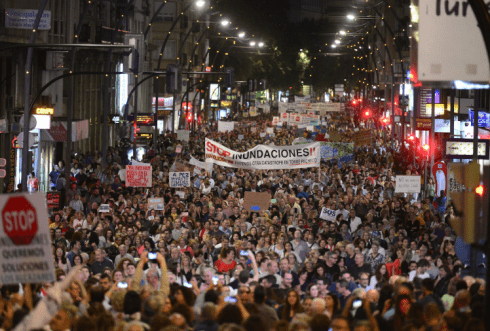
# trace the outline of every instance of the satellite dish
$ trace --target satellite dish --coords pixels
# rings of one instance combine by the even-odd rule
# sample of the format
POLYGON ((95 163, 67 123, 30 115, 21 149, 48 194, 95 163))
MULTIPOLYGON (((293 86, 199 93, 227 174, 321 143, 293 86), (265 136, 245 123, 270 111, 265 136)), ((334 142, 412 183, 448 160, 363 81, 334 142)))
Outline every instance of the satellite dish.
MULTIPOLYGON (((30 117, 29 130, 31 130, 35 129, 36 125, 37 125, 37 121, 35 117, 31 115, 30 117)), ((21 130, 23 129, 24 123, 24 116, 23 114, 19 122, 21 130)))
MULTIPOLYGON (((23 149, 24 141, 24 132, 21 132, 17 137, 17 142, 21 149, 22 147, 23 149)), ((29 132, 29 148, 33 146, 35 142, 35 136, 34 134, 29 132)))

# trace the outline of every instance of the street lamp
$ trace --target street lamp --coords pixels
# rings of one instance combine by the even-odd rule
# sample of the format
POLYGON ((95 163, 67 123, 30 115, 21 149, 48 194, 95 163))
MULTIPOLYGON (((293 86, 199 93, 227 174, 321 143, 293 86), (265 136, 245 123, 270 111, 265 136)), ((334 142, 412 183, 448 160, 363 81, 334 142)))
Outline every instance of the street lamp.
POLYGON ((335 44, 338 44, 336 45, 340 44, 340 40, 335 40, 335 44))
POLYGON ((342 30, 340 32, 339 30, 339 34, 342 36, 345 36, 346 35, 346 31, 342 30))
POLYGON ((258 47, 263 47, 264 45, 264 43, 263 42, 259 42, 258 45, 258 47))
POLYGON ((245 32, 240 32, 238 35, 239 38, 244 38, 245 36, 245 32))
POLYGON ((353 14, 348 14, 347 17, 347 19, 352 21, 353 19, 354 21, 355 17, 353 14))
POLYGON ((332 48, 336 48, 338 46, 334 44, 331 45, 332 48))
POLYGON ((204 6, 205 5, 205 1, 203 0, 199 0, 196 2, 196 6, 200 8, 204 6))
POLYGON ((256 44, 256 42, 255 41, 251 41, 250 44, 250 46, 255 46, 256 44))
POLYGON ((224 19, 221 21, 221 25, 224 26, 226 26, 230 24, 230 22, 228 20, 224 19))

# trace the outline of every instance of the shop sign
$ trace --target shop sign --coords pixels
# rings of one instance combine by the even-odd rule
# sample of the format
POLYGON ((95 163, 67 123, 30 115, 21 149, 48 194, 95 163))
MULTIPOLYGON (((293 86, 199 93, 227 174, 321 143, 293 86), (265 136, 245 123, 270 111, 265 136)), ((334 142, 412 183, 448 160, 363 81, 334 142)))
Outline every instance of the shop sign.
POLYGON ((33 113, 37 115, 54 115, 54 108, 38 107, 39 108, 35 108, 33 113))
MULTIPOLYGON (((20 9, 6 8, 5 11, 5 28, 22 29, 33 30, 34 22, 38 13, 38 10, 32 9, 20 9)), ((37 30, 51 30, 51 11, 45 10, 43 12, 37 30)))
POLYGON ((416 130, 431 130, 431 119, 425 119, 417 118, 416 121, 416 130))
POLYGON ((420 0, 418 8, 412 5, 412 13, 416 13, 419 20, 418 29, 418 80, 425 82, 446 82, 450 83, 459 80, 466 82, 488 82, 489 64, 483 37, 472 9, 467 1, 448 1, 420 0))
MULTIPOLYGON (((478 127, 489 128, 490 128, 490 114, 486 112, 480 111, 478 113, 478 127)), ((469 110, 469 113, 470 121, 474 127, 474 114, 473 110, 469 110)))
POLYGON ((162 117, 169 116, 171 112, 170 110, 158 110, 158 117, 162 117))
MULTIPOLYGON (((473 139, 450 138, 445 141, 445 157, 453 159, 473 159, 473 139)), ((489 140, 483 140, 479 139, 478 142, 478 159, 489 159, 489 140)))
POLYGON ((46 198, 47 208, 50 209, 59 209, 60 205, 60 192, 56 191, 51 191, 53 192, 47 192, 46 194, 46 198))

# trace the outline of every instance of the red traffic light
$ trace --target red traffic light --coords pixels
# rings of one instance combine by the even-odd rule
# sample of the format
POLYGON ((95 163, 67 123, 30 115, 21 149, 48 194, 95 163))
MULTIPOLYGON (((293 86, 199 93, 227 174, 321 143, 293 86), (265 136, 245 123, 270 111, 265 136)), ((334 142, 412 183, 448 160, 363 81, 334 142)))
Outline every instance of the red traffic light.
POLYGON ((422 147, 423 150, 427 152, 430 150, 430 146, 428 144, 424 144, 422 147))
POLYGON ((479 185, 479 186, 475 188, 475 193, 480 196, 483 196, 485 189, 484 191, 484 187, 483 185, 479 185))
POLYGON ((192 121, 193 117, 192 113, 189 113, 187 116, 187 121, 190 122, 192 121))
POLYGON ((370 116, 370 111, 368 110, 366 111, 365 112, 365 116, 368 117, 370 116))
POLYGON ((357 103, 357 101, 355 99, 352 101, 353 105, 356 105, 357 103))

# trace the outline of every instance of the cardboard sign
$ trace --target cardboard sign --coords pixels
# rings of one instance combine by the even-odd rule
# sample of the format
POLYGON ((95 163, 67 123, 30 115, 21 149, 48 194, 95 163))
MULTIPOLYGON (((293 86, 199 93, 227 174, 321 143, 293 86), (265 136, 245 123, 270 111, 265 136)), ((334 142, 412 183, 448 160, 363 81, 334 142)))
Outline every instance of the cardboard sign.
POLYGON ((151 209, 158 210, 164 210, 164 199, 162 198, 149 198, 148 201, 148 206, 149 210, 153 210, 151 209))
POLYGON ((174 193, 178 195, 180 199, 184 199, 185 197, 185 192, 181 191, 177 191, 174 193))
POLYGON ((264 211, 268 209, 270 204, 271 197, 270 193, 266 192, 254 192, 246 191, 244 197, 243 205, 244 209, 250 212, 255 212, 264 211))
POLYGON ((415 176, 396 176, 396 180, 395 193, 420 193, 421 189, 421 176, 413 175, 415 176))
POLYGON ((52 251, 52 243, 49 229, 48 218, 44 197, 42 193, 18 194, 0 195, 0 237, 1 241, 0 248, 1 263, 0 272, 0 283, 4 285, 24 283, 32 283, 55 282, 55 278, 52 251))
POLYGON ((152 168, 150 164, 142 164, 140 165, 126 165, 126 187, 152 187, 152 168))
POLYGON ((185 187, 189 187, 190 185, 190 172, 170 172, 169 175, 170 187, 177 188, 185 187))
POLYGON ((370 145, 372 141, 372 131, 370 130, 361 130, 357 132, 356 131, 353 138, 355 147, 358 147, 370 145))
POLYGON ((320 215, 319 218, 329 221, 334 222, 336 219, 337 214, 341 213, 341 211, 338 211, 323 207, 320 215))

